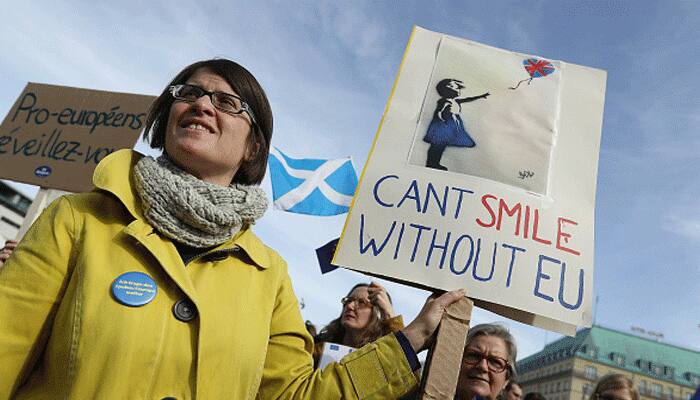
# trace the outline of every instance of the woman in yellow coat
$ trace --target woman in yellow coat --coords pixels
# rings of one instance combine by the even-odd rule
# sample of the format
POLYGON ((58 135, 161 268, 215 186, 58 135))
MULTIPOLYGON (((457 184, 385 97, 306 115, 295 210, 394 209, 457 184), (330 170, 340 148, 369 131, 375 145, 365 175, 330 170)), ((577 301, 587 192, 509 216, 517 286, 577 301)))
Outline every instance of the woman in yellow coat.
POLYGON ((445 307, 464 294, 456 291, 428 301, 418 317, 402 331, 382 338, 321 371, 314 371, 311 353, 313 343, 303 324, 284 260, 255 236, 250 228, 267 208, 266 197, 258 186, 264 175, 272 131, 272 115, 263 90, 248 71, 230 60, 217 59, 196 63, 184 69, 155 101, 147 119, 147 134, 152 147, 165 150, 157 160, 124 149, 105 158, 94 172, 94 192, 66 196, 51 204, 35 223, 0 271, 0 398, 141 399, 341 399, 397 398, 415 385, 414 357, 435 329, 445 307))

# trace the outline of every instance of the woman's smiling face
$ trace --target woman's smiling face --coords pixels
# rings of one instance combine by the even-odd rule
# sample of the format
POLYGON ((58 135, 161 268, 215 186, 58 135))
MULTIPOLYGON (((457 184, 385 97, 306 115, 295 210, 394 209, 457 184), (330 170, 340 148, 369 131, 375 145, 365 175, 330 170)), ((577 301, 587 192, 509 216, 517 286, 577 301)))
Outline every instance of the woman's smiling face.
MULTIPOLYGON (((462 364, 457 388, 457 392, 463 399, 471 399, 477 395, 483 398, 490 399, 495 399, 507 383, 508 377, 508 369, 498 372, 490 371, 486 358, 484 358, 474 365, 462 364)), ((510 359, 505 341, 499 337, 490 335, 478 335, 472 339, 470 343, 465 347, 464 353, 476 353, 484 355, 488 357, 496 357, 505 360, 510 359)))
MULTIPOLYGON (((248 137, 251 133, 251 122, 249 116, 245 113, 233 115, 219 111, 212 105, 210 96, 204 95, 192 103, 176 100, 172 104, 165 133, 165 151, 177 165, 198 178, 211 183, 228 186, 243 161, 249 156, 248 137)), ((212 92, 221 92, 238 95, 225 79, 205 68, 197 69, 186 82, 212 92)))

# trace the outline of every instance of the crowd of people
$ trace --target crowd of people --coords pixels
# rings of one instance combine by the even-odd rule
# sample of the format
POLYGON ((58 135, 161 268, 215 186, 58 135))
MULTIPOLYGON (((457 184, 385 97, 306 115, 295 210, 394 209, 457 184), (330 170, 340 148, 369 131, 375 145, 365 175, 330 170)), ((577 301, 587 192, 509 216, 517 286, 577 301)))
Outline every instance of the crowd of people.
MULTIPOLYGON (((0 398, 289 399, 416 399, 421 366, 416 354, 427 348, 446 307, 465 296, 463 289, 430 296, 416 318, 406 325, 395 311, 388 291, 376 282, 356 284, 341 300, 341 314, 317 333, 314 326, 303 322, 284 260, 253 234, 251 227, 267 208, 267 200, 259 185, 265 173, 273 126, 272 114, 265 92, 250 72, 231 60, 214 59, 191 64, 175 76, 152 105, 146 120, 145 138, 152 147, 164 151, 156 160, 126 149, 105 158, 95 169, 93 192, 65 196, 50 204, 19 243, 9 241, 0 253, 0 357, 4 372, 0 376, 0 398), (329 342, 357 349, 338 361, 318 369, 320 358, 329 342)), ((520 400, 524 395, 516 380, 517 342, 503 325, 484 324, 471 327, 463 352, 456 399, 520 400)), ((623 378, 605 378, 596 387, 595 400, 638 400, 638 393, 623 378)), ((531 393, 524 400, 543 400, 531 393)))
MULTIPOLYGON (((470 328, 463 352, 461 367, 455 400, 471 400, 475 399, 496 400, 546 400, 545 396, 537 391, 525 394, 516 379, 515 361, 517 354, 517 347, 515 339, 504 326, 497 324, 481 324, 470 328)), ((376 282, 355 284, 340 302, 342 306, 340 315, 317 333, 315 325, 307 321, 305 325, 314 340, 313 355, 314 369, 318 369, 320 358, 327 343, 344 345, 353 348, 360 348, 390 334, 398 332, 404 328, 402 316, 395 313, 390 295, 385 288, 376 282)), ((639 394, 630 378, 620 374, 609 374, 599 380, 589 400, 639 400, 639 394)), ((385 398, 395 398, 403 400, 414 400, 420 398, 416 387, 404 394, 385 398)), ((16 246, 16 242, 11 242, 2 253, 10 255, 16 246)), ((419 378, 419 369, 415 376, 419 378)))

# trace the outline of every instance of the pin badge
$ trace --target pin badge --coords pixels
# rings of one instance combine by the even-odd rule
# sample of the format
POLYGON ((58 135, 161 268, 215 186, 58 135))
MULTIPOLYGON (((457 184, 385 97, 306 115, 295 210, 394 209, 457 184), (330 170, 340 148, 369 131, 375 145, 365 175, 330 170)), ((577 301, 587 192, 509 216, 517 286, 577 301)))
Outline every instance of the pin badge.
POLYGON ((111 286, 112 293, 115 299, 122 304, 127 306, 136 307, 142 306, 152 301, 155 297, 157 293, 157 286, 155 281, 147 274, 134 271, 125 273, 117 277, 113 282, 111 286))

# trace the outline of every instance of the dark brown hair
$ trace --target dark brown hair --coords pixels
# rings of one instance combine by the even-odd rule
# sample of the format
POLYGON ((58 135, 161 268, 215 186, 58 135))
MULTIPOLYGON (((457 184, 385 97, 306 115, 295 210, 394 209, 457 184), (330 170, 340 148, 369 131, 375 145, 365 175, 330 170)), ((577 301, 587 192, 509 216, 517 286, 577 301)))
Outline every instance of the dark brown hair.
POLYGON ((273 121, 272 112, 265 92, 253 75, 246 69, 237 63, 226 59, 209 59, 191 64, 181 71, 166 87, 150 107, 146 121, 144 133, 144 139, 155 149, 164 149, 166 129, 170 111, 174 99, 168 90, 169 86, 185 83, 198 69, 207 69, 224 79, 231 87, 251 108, 256 121, 252 126, 247 145, 250 150, 255 152, 251 154, 250 160, 243 160, 232 182, 247 185, 259 184, 265 175, 267 160, 273 128, 273 121))
MULTIPOLYGON (((379 311, 375 305, 372 311, 369 322, 362 334, 359 343, 351 344, 342 343, 345 333, 345 329, 341 323, 342 311, 340 316, 332 321, 325 327, 321 331, 314 339, 316 343, 325 342, 330 342, 347 345, 359 348, 382 337, 390 332, 389 327, 381 322, 379 315, 379 311)), ((346 296, 349 296, 357 287, 368 287, 371 285, 364 283, 360 283, 352 287, 346 296)), ((387 291, 387 296, 391 303, 391 298, 387 291)))

